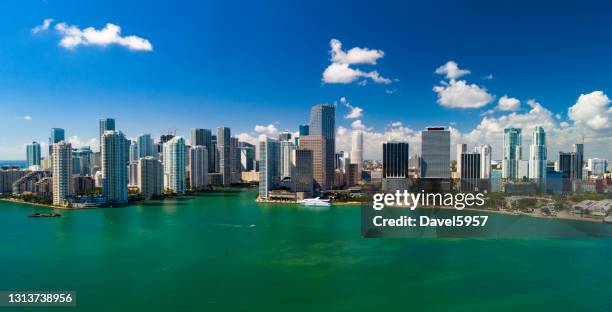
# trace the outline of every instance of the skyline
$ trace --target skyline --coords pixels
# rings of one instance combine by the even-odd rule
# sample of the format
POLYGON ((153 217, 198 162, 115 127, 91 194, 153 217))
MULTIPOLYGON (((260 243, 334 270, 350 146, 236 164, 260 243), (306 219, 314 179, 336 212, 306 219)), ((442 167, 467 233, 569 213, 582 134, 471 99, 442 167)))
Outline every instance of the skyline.
POLYGON ((51 127, 62 127, 73 146, 86 145, 98 146, 97 119, 109 117, 117 119, 117 128, 133 139, 142 132, 157 136, 178 127, 177 134, 189 138, 190 128, 230 127, 238 137, 253 144, 261 133, 272 135, 287 129, 296 132, 299 124, 307 124, 309 107, 318 103, 337 103, 337 150, 350 151, 351 129, 363 129, 365 159, 380 159, 383 140, 405 138, 411 144, 411 153, 418 152, 420 131, 430 125, 452 126, 451 147, 460 142, 472 146, 488 143, 493 146, 493 159, 500 159, 503 127, 518 127, 524 130, 523 147, 531 144, 530 134, 535 126, 542 125, 548 135, 548 160, 554 160, 558 150, 567 151, 585 135, 586 157, 612 158, 612 112, 608 95, 612 65, 606 58, 611 44, 600 38, 609 38, 612 32, 601 6, 557 4, 554 11, 543 5, 478 3, 472 11, 459 7, 439 13, 433 4, 393 4, 371 7, 356 1, 347 12, 341 3, 328 4, 321 13, 320 3, 294 5, 273 2, 265 9, 237 3, 171 4, 184 18, 167 17, 162 5, 131 3, 121 7, 111 1, 94 12, 83 13, 83 3, 12 4, 12 16, 5 16, 0 34, 7 40, 0 50, 0 105, 4 113, 0 120, 0 159, 25 159, 25 145, 37 140, 44 148, 51 127), (89 33, 113 35, 103 38, 87 35, 87 26, 106 31, 89 33), (584 16, 580 25, 566 22, 577 12, 584 16), (367 23, 346 23, 358 17, 368 17, 367 23), (147 18, 128 14, 139 7, 147 18), (73 24, 79 32, 66 32, 73 24), (257 32, 247 29, 256 22, 257 32), (108 22, 122 28, 116 32, 108 22))

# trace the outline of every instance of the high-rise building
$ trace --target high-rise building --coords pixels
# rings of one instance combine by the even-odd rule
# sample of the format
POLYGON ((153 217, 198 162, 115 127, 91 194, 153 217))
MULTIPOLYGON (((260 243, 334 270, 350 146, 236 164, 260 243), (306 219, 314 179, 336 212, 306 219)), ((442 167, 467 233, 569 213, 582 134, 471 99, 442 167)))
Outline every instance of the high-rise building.
POLYGON ((529 179, 533 179, 539 182, 544 183, 546 179, 546 166, 547 156, 546 139, 546 135, 544 130, 541 126, 537 126, 534 130, 532 137, 532 143, 530 147, 529 166, 529 179))
POLYGON ((293 159, 295 163, 294 162, 295 172, 295 192, 303 192, 309 195, 313 193, 313 151, 299 148, 294 150, 293 151, 294 155, 293 159))
POLYGON ((64 129, 58 128, 52 128, 49 140, 48 149, 49 147, 48 156, 50 157, 52 156, 52 152, 53 144, 58 143, 65 140, 65 134, 64 129))
POLYGON ((138 148, 138 142, 136 141, 130 141, 129 152, 129 161, 130 163, 135 162, 140 158, 138 148))
POLYGON ((214 151, 212 139, 212 133, 210 129, 201 129, 195 128, 191 130, 191 146, 205 146, 207 151, 208 166, 208 170, 210 173, 215 172, 215 159, 214 154, 211 152, 214 151))
POLYGON ((154 157, 150 156, 146 156, 139 159, 138 164, 138 179, 140 192, 145 199, 149 199, 155 196, 163 195, 163 186, 164 182, 163 167, 162 163, 154 157))
POLYGON ((584 152, 584 144, 572 144, 572 157, 571 170, 570 174, 572 179, 578 180, 582 180, 583 174, 584 152))
POLYGON ((287 131, 283 131, 283 132, 279 134, 278 139, 281 143, 283 141, 287 141, 291 140, 292 135, 291 133, 287 131))
POLYGON ((141 134, 143 135, 138 136, 137 140, 138 144, 138 158, 157 155, 157 152, 155 151, 153 139, 152 139, 150 134, 141 134))
POLYGON ((309 135, 309 125, 299 125, 299 136, 304 136, 309 135))
POLYGON ((114 131, 116 130, 115 125, 115 119, 111 118, 104 118, 99 120, 99 133, 100 143, 102 140, 102 135, 103 135, 105 131, 114 131))
POLYGON ((241 164, 240 157, 241 159, 239 144, 239 139, 235 137, 230 137, 230 156, 231 178, 231 183, 240 183, 241 179, 241 164))
POLYGON ((223 185, 229 185, 232 183, 231 168, 231 135, 230 128, 226 127, 219 127, 217 130, 217 147, 219 158, 219 171, 222 176, 223 185))
POLYGON ((299 137, 299 145, 301 149, 312 150, 313 168, 313 177, 315 184, 315 190, 325 190, 330 188, 333 186, 334 178, 334 155, 335 153, 328 153, 329 144, 326 144, 328 140, 324 137, 320 135, 309 135, 299 137), (328 157, 329 154, 333 156, 328 157))
POLYGON ((61 141, 53 144, 52 151, 53 158, 52 173, 53 205, 58 206, 66 206, 70 196, 72 195, 72 148, 71 144, 61 141))
POLYGON ((502 174, 502 178, 507 179, 515 180, 519 178, 518 169, 519 171, 519 162, 522 158, 522 144, 521 129, 515 128, 505 128, 503 138, 503 151, 502 174))
POLYGON ((563 152, 559 151, 558 156, 558 170, 561 174, 562 178, 567 179, 569 179, 571 175, 572 165, 572 153, 563 152))
POLYGON ((241 170, 242 172, 246 171, 250 171, 254 170, 255 158, 255 146, 246 142, 239 142, 240 156, 241 170))
POLYGON ((163 150, 164 156, 163 155, 164 163, 164 180, 165 188, 177 194, 184 194, 186 189, 185 172, 186 152, 185 139, 181 136, 176 136, 164 144, 163 150))
POLYGON ((461 175, 461 155, 465 153, 467 153, 467 145, 462 143, 458 143, 457 145, 456 143, 456 169, 457 175, 460 179, 461 175))
POLYGON ((421 159, 421 178, 433 178, 450 179, 450 131, 446 130, 442 127, 429 127, 427 130, 422 132, 421 148, 422 152, 421 159))
POLYGON ((262 198, 267 199, 270 191, 279 183, 280 179, 279 165, 280 159, 280 144, 276 140, 268 138, 265 134, 259 137, 259 151, 260 156, 259 165, 259 196, 262 198))
POLYGON ((490 145, 486 144, 479 146, 479 150, 481 163, 480 167, 481 171, 480 176, 481 174, 481 179, 488 180, 490 180, 491 170, 492 153, 492 149, 490 145))
POLYGON ((204 145, 198 145, 192 147, 190 151, 190 166, 189 164, 190 184, 191 190, 203 190, 208 187, 208 151, 204 145))
POLYGON ((589 158, 587 161, 588 170, 589 170, 591 175, 594 176, 601 178, 607 170, 608 160, 606 159, 593 158, 589 158))
POLYGON ((139 162, 138 159, 134 161, 130 161, 129 165, 128 166, 128 186, 137 186, 140 184, 138 179, 140 172, 138 166, 139 162))
POLYGON ((78 149, 73 149, 73 161, 79 162, 75 165, 73 162, 73 174, 77 174, 83 176, 93 175, 93 166, 94 168, 93 159, 93 152, 89 146, 83 146, 78 149))
POLYGON ((458 165, 460 162, 461 166, 460 187, 462 192, 471 191, 480 191, 481 173, 481 154, 477 153, 466 153, 468 152, 460 154, 459 158, 458 165))
POLYGON ((128 202, 128 195, 127 184, 129 179, 127 169, 128 171, 126 147, 128 149, 127 140, 124 134, 119 131, 109 130, 102 133, 101 150, 101 155, 103 182, 103 194, 107 203, 114 204, 124 204, 128 202))
POLYGON ((352 139, 351 152, 350 156, 351 162, 357 165, 357 172, 358 178, 361 174, 363 163, 363 132, 360 130, 353 130, 352 135, 352 139))
POLYGON ((521 180, 525 180, 529 179, 529 161, 527 160, 519 160, 517 161, 518 165, 517 179, 521 180))
POLYGON ((405 142, 385 142, 382 147, 383 151, 382 189, 386 191, 408 189, 410 185, 409 174, 409 161, 410 157, 409 150, 409 144, 405 142))
MULTIPOLYGON (((303 141, 310 145, 306 148, 313 150, 313 155, 314 179, 319 188, 323 190, 333 187, 335 174, 334 169, 335 145, 335 106, 327 104, 319 104, 313 106, 310 114, 309 135, 304 137, 313 137, 307 138, 303 141), (313 146, 314 142, 319 142, 323 146, 317 147, 313 146), (317 151, 321 151, 320 158, 317 151), (324 167, 317 168, 319 165, 324 167)), ((302 140, 300 137, 300 144, 302 144, 302 140)))
POLYGON ((294 155, 295 145, 290 141, 286 140, 280 142, 280 180, 287 178, 294 179, 294 161, 293 157, 294 155))
POLYGON ((28 167, 33 166, 40 166, 41 164, 41 148, 40 144, 34 141, 26 146, 26 153, 27 165, 28 167))

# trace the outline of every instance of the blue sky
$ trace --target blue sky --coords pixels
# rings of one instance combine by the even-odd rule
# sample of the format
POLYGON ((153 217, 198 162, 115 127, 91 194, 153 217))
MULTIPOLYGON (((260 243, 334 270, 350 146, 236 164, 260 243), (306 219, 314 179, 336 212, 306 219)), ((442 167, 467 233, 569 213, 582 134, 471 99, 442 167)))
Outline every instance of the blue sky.
MULTIPOLYGON (((612 136, 610 103, 606 94, 612 85, 612 22, 609 17, 611 4, 584 1, 571 4, 554 2, 442 1, 427 3, 352 1, 269 1, 257 3, 246 1, 201 2, 191 1, 98 1, 12 1, 0 4, 0 134, 0 159, 21 159, 26 156, 22 145, 33 140, 46 141, 50 127, 64 127, 68 136, 81 143, 97 137, 97 119, 109 116, 117 119, 117 127, 131 137, 144 133, 160 134, 173 129, 185 135, 191 127, 214 128, 227 125, 245 138, 256 137, 255 125, 264 125, 269 133, 286 129, 296 130, 298 124, 306 122, 310 106, 320 102, 338 103, 339 148, 348 149, 346 137, 354 127, 367 131, 366 141, 375 151, 380 140, 405 136, 417 150, 420 129, 431 124, 452 126, 456 130, 454 139, 474 144, 497 138, 486 136, 497 125, 533 125, 533 119, 561 115, 541 122, 549 126, 552 141, 557 136, 559 144, 550 149, 563 149, 584 134, 595 143, 585 149, 593 156, 610 157, 612 136), (347 83, 325 83, 322 74, 330 64, 331 39, 340 40, 344 53, 355 47, 368 51, 384 51, 373 63, 346 64, 367 74, 375 70, 391 83, 377 83, 366 77, 347 83), (111 23, 121 27, 121 36, 135 35, 151 43, 152 51, 135 50, 116 42, 82 44, 70 47, 60 45, 60 40, 67 35, 56 28, 60 23, 99 30, 111 23), (450 105, 442 104, 433 86, 445 87, 452 80, 433 71, 450 61, 471 72, 454 78, 491 96, 486 104, 470 108, 456 107, 479 99, 468 91, 450 95, 450 105), (505 95, 520 101, 518 110, 496 111, 500 97, 505 95), (343 97, 364 112, 356 118, 344 119, 349 109, 339 101, 343 97), (568 109, 577 104, 580 94, 587 94, 574 117, 570 118, 568 109), (33 33, 32 29, 48 18, 54 19, 48 29, 33 33), (595 118, 601 122, 587 124, 595 118)), ((377 151, 365 157, 377 158, 377 151)))

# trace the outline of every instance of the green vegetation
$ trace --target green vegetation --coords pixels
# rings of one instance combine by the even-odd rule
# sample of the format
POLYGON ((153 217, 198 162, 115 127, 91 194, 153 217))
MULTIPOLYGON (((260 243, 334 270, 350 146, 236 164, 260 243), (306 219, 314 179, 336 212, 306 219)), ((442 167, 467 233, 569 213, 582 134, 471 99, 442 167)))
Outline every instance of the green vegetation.
POLYGON ((579 202, 585 200, 601 200, 608 199, 612 198, 612 194, 589 193, 588 193, 585 193, 581 194, 573 194, 569 196, 569 200, 573 202, 579 202))

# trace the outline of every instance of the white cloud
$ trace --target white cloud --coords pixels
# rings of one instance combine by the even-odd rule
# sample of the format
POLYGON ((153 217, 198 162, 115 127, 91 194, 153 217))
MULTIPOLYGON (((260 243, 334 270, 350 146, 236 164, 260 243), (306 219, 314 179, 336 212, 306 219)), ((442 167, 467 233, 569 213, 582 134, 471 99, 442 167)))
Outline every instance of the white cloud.
POLYGON ((244 142, 246 142, 254 145, 256 144, 258 140, 257 138, 250 135, 251 134, 245 133, 244 132, 236 135, 239 141, 244 142))
POLYGON ((443 106, 454 108, 480 108, 492 102, 495 97, 487 92, 486 88, 482 88, 475 84, 469 84, 463 80, 456 81, 451 79, 449 83, 444 81, 440 85, 434 86, 433 91, 438 94, 438 98, 437 102, 443 106))
POLYGON ((345 53, 342 49, 342 44, 338 39, 333 39, 330 41, 331 51, 331 58, 332 62, 336 63, 349 64, 368 64, 375 65, 378 59, 384 57, 384 52, 380 50, 356 47, 352 48, 345 53))
POLYGON ((363 109, 359 107, 352 106, 345 97, 341 97, 339 102, 349 109, 349 112, 343 117, 346 119, 354 119, 361 118, 363 114, 363 109))
POLYGON ((469 70, 460 69, 457 63, 453 61, 448 61, 447 63, 437 68, 435 71, 436 74, 445 75, 446 78, 449 79, 453 80, 468 74, 471 74, 469 70))
POLYGON ((395 93, 397 90, 393 88, 389 88, 391 89, 385 89, 385 93, 390 95, 395 93))
POLYGON ((493 80, 494 78, 492 74, 491 74, 481 77, 481 79, 486 80, 493 80))
POLYGON ((73 148, 79 148, 84 146, 88 146, 92 148, 93 149, 97 149, 99 145, 98 139, 96 138, 91 138, 88 140, 83 140, 78 136, 73 136, 68 138, 68 142, 71 143, 73 148))
POLYGON ((266 126, 264 125, 256 125, 254 128, 255 132, 259 133, 260 134, 264 134, 270 136, 275 136, 278 134, 278 130, 275 125, 276 124, 270 124, 266 126))
POLYGON ((41 25, 36 26, 30 31, 34 34, 36 34, 42 31, 48 30, 50 26, 54 19, 48 18, 44 20, 41 25))
POLYGON ((337 84, 349 84, 361 78, 365 78, 358 84, 363 85, 367 85, 367 79, 371 79, 374 83, 390 84, 393 80, 381 76, 376 70, 368 72, 353 68, 349 65, 360 64, 376 65, 378 59, 384 57, 384 51, 358 47, 350 49, 346 52, 342 50, 342 43, 336 39, 331 39, 330 44, 331 64, 323 71, 322 80, 324 83, 337 84))
POLYGON ((23 115, 23 119, 29 121, 33 120, 31 119, 33 118, 29 115, 25 115, 24 117, 23 115))
POLYGON ((498 110, 503 111, 516 111, 520 109, 520 100, 503 95, 499 100, 498 103, 498 110))
POLYGON ((73 49, 81 45, 87 46, 92 45, 103 46, 103 47, 114 44, 122 46, 134 51, 152 51, 154 46, 146 39, 134 35, 126 36, 121 36, 121 30, 120 26, 108 22, 103 29, 98 30, 92 27, 81 29, 73 25, 68 25, 62 22, 55 25, 55 28, 62 37, 59 44, 63 47, 69 49, 73 49))
POLYGON ((610 121, 612 118, 612 109, 610 106, 611 101, 606 94, 601 91, 595 91, 588 94, 581 94, 575 104, 568 109, 568 115, 570 119, 577 123, 586 125, 593 130, 602 130, 611 128, 610 121))

